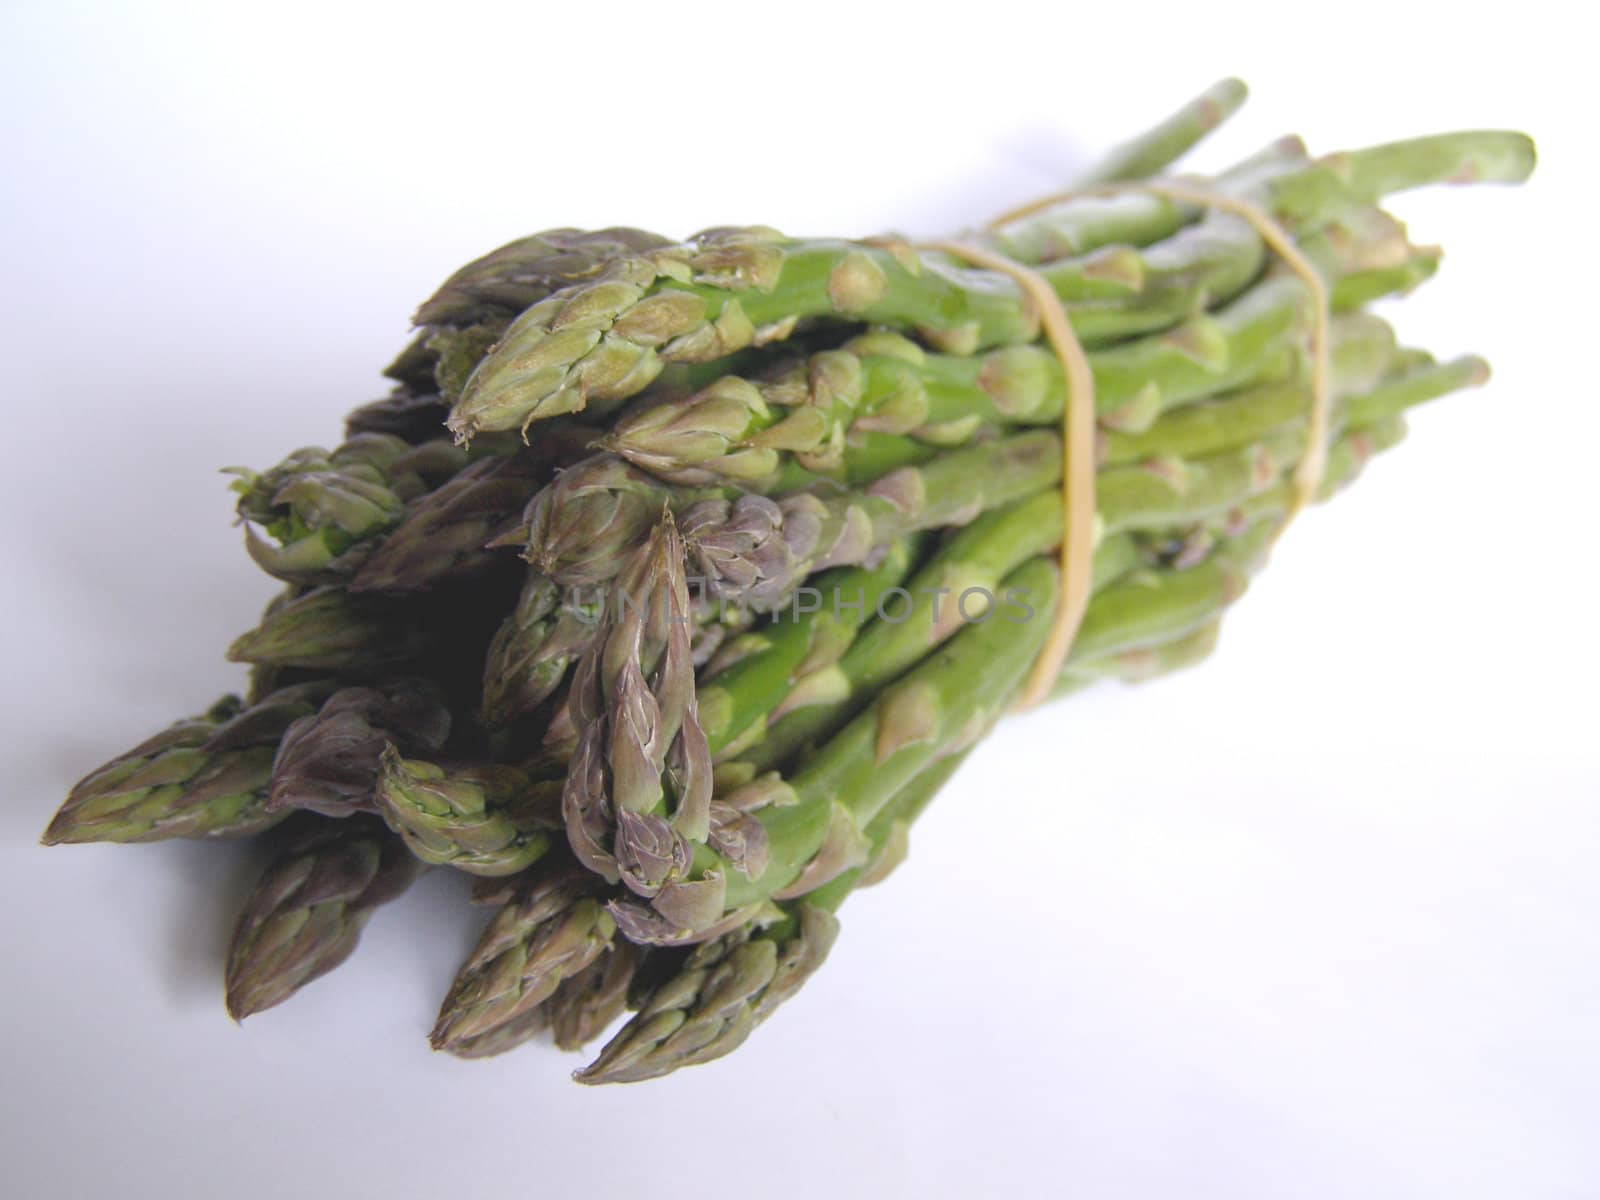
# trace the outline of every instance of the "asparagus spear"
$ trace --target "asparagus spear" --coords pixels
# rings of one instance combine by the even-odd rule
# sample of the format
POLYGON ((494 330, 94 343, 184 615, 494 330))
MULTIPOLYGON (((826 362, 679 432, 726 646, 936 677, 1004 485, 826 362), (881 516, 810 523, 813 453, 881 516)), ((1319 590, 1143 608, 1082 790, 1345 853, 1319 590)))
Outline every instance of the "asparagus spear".
POLYGON ((592 1084, 641 1081, 723 1056, 743 1043, 755 1026, 790 995, 823 963, 837 934, 837 922, 829 912, 801 904, 794 934, 786 939, 753 935, 750 925, 694 949, 682 970, 652 993, 642 1011, 609 1043, 595 1062, 574 1076, 579 1082, 592 1084))
POLYGON ((530 570, 514 611, 506 617, 494 635, 485 662, 482 702, 484 720, 501 727, 535 711, 560 687, 572 662, 592 644, 598 633, 604 595, 592 589, 568 589, 560 587, 540 571, 530 570))
POLYGON ((550 230, 513 241, 473 261, 453 273, 417 311, 413 322, 420 327, 467 327, 493 318, 513 316, 556 290, 600 273, 612 259, 668 246, 669 239, 638 229, 615 227, 592 231, 565 228, 550 230))
MULTIPOLYGON (((1009 278, 951 266, 947 257, 868 243, 790 242, 767 230, 713 230, 686 244, 614 264, 607 278, 553 294, 525 311, 474 372, 450 417, 450 429, 464 441, 483 431, 514 429, 597 402, 619 401, 644 390, 666 362, 715 360, 749 345, 786 336, 798 319, 820 317, 912 327, 944 348, 966 351, 1036 339, 1036 319, 1009 278)), ((1042 272, 1066 305, 1079 338, 1088 346, 1161 329, 1246 287, 1266 260, 1260 240, 1242 220, 1214 210, 1154 247, 1119 255, 1114 273, 1096 255, 1049 265, 1042 272)), ((1303 225, 1369 206, 1387 192, 1425 182, 1457 180, 1465 167, 1474 179, 1522 180, 1532 167, 1531 146, 1517 134, 1479 133, 1424 139, 1334 156, 1267 180, 1262 187, 1270 212, 1303 225)))
POLYGON ((683 535, 711 595, 732 598, 760 612, 784 606, 807 575, 833 566, 860 563, 894 539, 919 530, 965 523, 982 512, 1053 484, 1061 475, 1060 437, 1038 430, 950 453, 920 467, 903 468, 860 490, 827 497, 803 493, 778 501, 747 494, 734 501, 704 501, 691 506, 682 514, 683 535))
POLYGON ((226 653, 229 661, 317 670, 378 670, 413 659, 426 644, 425 631, 398 609, 359 599, 336 587, 323 586, 293 596, 282 604, 269 610, 258 627, 238 637, 226 653))
MULTIPOLYGON (((424 494, 457 473, 469 460, 460 448, 439 437, 415 446, 389 434, 358 433, 332 452, 313 447, 296 451, 280 464, 261 473, 235 467, 239 518, 247 523, 247 550, 262 569, 289 582, 322 583, 344 580, 358 569, 380 538, 402 520, 408 501, 424 494), (274 541, 269 541, 254 532, 259 524, 274 541)), ((473 452, 478 456, 500 449, 491 438, 473 452)))
POLYGON ((374 809, 380 754, 392 742, 400 742, 419 754, 440 750, 451 730, 451 715, 437 687, 428 679, 400 678, 387 681, 381 686, 344 688, 332 694, 315 714, 296 719, 284 732, 273 762, 268 807, 274 811, 302 808, 336 818, 374 809))
POLYGON ((557 229, 516 240, 458 269, 417 311, 414 320, 420 332, 384 373, 418 392, 437 388, 450 398, 459 394, 461 384, 515 314, 560 288, 595 277, 613 260, 666 245, 668 240, 638 229, 616 228, 593 231, 557 229))
POLYGON ((781 613, 759 631, 750 634, 726 656, 726 662, 709 683, 702 682, 697 694, 700 715, 713 756, 734 752, 761 714, 777 710, 783 703, 796 676, 822 669, 842 655, 888 593, 903 581, 915 558, 919 542, 904 540, 891 544, 879 563, 825 572, 816 577, 808 603, 787 614, 781 613))
POLYGON ((609 947, 589 965, 565 978, 543 1006, 549 1015, 554 1042, 561 1050, 577 1050, 594 1039, 628 1007, 629 994, 643 951, 629 942, 613 939, 609 947))
POLYGON ((1219 639, 1221 621, 1219 617, 1165 641, 1134 647, 1076 664, 1064 671, 1060 682, 1052 695, 1059 698, 1098 681, 1112 679, 1127 683, 1141 682, 1195 665, 1210 655, 1219 639))
POLYGON ((315 683, 282 688, 247 708, 234 696, 225 696, 198 718, 181 721, 96 770, 77 783, 42 835, 44 844, 95 842, 144 842, 176 837, 239 836, 258 832, 281 820, 285 814, 268 809, 268 788, 275 749, 285 729, 298 718, 315 710, 332 687, 315 683))
POLYGON ((823 964, 839 929, 833 913, 853 888, 880 880, 903 855, 907 828, 965 758, 964 751, 934 763, 903 788, 866 831, 872 848, 869 866, 850 870, 785 908, 780 918, 765 926, 745 925, 721 938, 695 947, 678 970, 651 990, 634 1017, 608 1042, 597 1059, 574 1077, 585 1084, 637 1082, 721 1057, 734 1050, 823 964))
MULTIPOLYGON (((912 543, 893 545, 878 565, 824 574, 817 579, 818 606, 788 621, 778 620, 743 641, 712 687, 698 689, 695 702, 707 754, 731 753, 754 716, 781 702, 788 679, 802 666, 820 667, 842 651, 885 592, 904 576, 911 562, 912 543)), ((649 722, 634 721, 612 732, 608 762, 614 765, 609 778, 602 765, 580 775, 581 765, 570 770, 568 815, 573 846, 588 865, 600 854, 608 832, 613 842, 647 835, 667 858, 643 880, 628 874, 629 886, 647 895, 670 888, 688 864, 691 844, 705 841, 749 872, 758 870, 764 850, 759 827, 739 808, 723 803, 711 805, 702 829, 685 819, 666 824, 661 815, 674 780, 617 774, 614 764, 652 762, 654 733, 649 722)), ((612 622, 601 625, 585 666, 605 671, 604 691, 619 698, 628 695, 631 680, 649 677, 652 656, 661 653, 656 640, 620 637, 614 628, 634 625, 628 609, 655 595, 658 579, 644 581, 642 593, 619 587, 612 622), (609 642, 618 648, 602 661, 602 649, 609 642)), ((579 747, 599 743, 583 736, 589 727, 580 728, 579 747)), ((614 707, 625 714, 628 706, 618 699, 614 707)), ((657 691, 666 695, 665 677, 657 691)))
MULTIPOLYGON (((822 317, 911 326, 946 348, 968 350, 1035 340, 1037 319, 1005 278, 954 266, 946 256, 919 257, 900 247, 838 242, 790 243, 765 230, 721 230, 703 235, 669 258, 666 251, 617 270, 617 277, 556 294, 527 310, 474 372, 450 417, 450 428, 464 441, 484 431, 504 430, 586 407, 590 398, 616 402, 644 390, 668 361, 715 361, 749 345, 787 335, 797 318, 822 317)), ((1249 282, 1264 261, 1260 245, 1242 221, 1214 214, 1139 257, 1137 280, 1108 278, 1100 261, 1053 265, 1046 275, 1065 299, 1079 301, 1077 332, 1085 341, 1097 343, 1169 326, 1207 297, 1232 295, 1249 282), (1133 298, 1119 305, 1107 298, 1119 294, 1133 298)))
POLYGON ((332 970, 352 954, 372 910, 401 896, 418 874, 420 864, 372 817, 358 816, 338 821, 309 819, 266 869, 240 915, 229 947, 225 980, 227 1011, 236 1021, 279 1004, 308 983, 332 970))
POLYGON ((506 889, 486 895, 502 902, 449 989, 430 1039, 434 1048, 473 1057, 507 1048, 548 1024, 548 1014, 540 1010, 564 980, 577 975, 608 951, 616 926, 596 896, 595 880, 585 872, 568 870, 545 877, 533 875, 519 879, 506 889))
POLYGON ((629 995, 645 952, 630 943, 612 938, 594 959, 566 975, 547 998, 499 1024, 492 1023, 479 1035, 457 1037, 437 1047, 459 1058, 476 1059, 506 1053, 549 1029, 557 1049, 577 1050, 594 1038, 629 1006, 629 995))
MULTIPOLYGON (((657 478, 693 488, 735 483, 746 491, 772 491, 783 485, 786 465, 825 471, 845 461, 848 432, 875 431, 921 439, 942 447, 963 443, 993 425, 1058 425, 1066 393, 1061 365, 1052 350, 1036 345, 1008 347, 968 358, 930 353, 898 333, 871 333, 750 382, 728 375, 700 393, 650 406, 624 416, 601 444, 657 478)), ((1107 428, 1144 431, 1171 409, 1254 382, 1290 378, 1302 362, 1311 318, 1305 288, 1293 278, 1268 280, 1214 315, 1202 314, 1160 338, 1145 339, 1090 355, 1101 421, 1107 428)), ((1333 325, 1333 384, 1337 391, 1366 384, 1394 345, 1392 333, 1383 321, 1364 314, 1337 319, 1333 325)), ((1309 397, 1309 385, 1299 383, 1300 395, 1309 397)))
MULTIPOLYGON (((1151 350, 1145 342, 1115 349, 1102 362, 1099 393, 1118 425, 1149 430, 1149 421, 1170 404, 1191 400, 1250 377, 1282 374, 1299 356, 1284 344, 1266 358, 1278 365, 1262 368, 1261 348, 1287 333, 1302 337, 1303 289, 1291 280, 1266 284, 1220 317, 1198 319, 1151 350)), ((1054 356, 1034 347, 1014 348, 976 361, 930 356, 891 335, 870 335, 855 344, 884 351, 864 359, 842 352, 814 357, 810 372, 820 393, 851 395, 855 364, 870 364, 881 406, 928 413, 917 394, 938 395, 943 428, 962 424, 955 411, 988 418, 999 408, 1012 421, 1058 422, 1064 385, 1054 356), (927 370, 908 377, 919 360, 927 370)), ((528 510, 527 555, 555 580, 577 584, 604 581, 663 505, 682 506, 702 499, 729 501, 726 490, 671 487, 604 455, 575 467, 539 496, 528 510)), ((618 432, 612 443, 650 469, 695 485, 716 475, 728 432, 705 433, 720 420, 690 401, 682 419, 667 422, 685 432, 644 451, 650 439, 644 429, 618 432), (683 456, 675 458, 667 443, 674 443, 683 456)), ((1336 324, 1333 359, 1335 392, 1369 383, 1393 351, 1393 333, 1377 318, 1353 317, 1336 324)), ((999 450, 973 447, 973 458, 928 465, 941 484, 960 469, 988 473, 999 450)), ((1309 383, 1297 378, 1294 393, 1309 408, 1309 383)), ((772 514, 766 505, 740 499, 747 510, 772 514)), ((848 508, 850 499, 836 496, 829 503, 848 508)), ((1160 431, 1140 445, 1161 445, 1160 431)), ((814 502, 801 498, 789 505, 811 508, 814 502)), ((889 441, 905 435, 881 433, 877 437, 889 441)), ((700 513, 726 511, 708 504, 700 513)))
POLYGON ((1159 124, 1116 148, 1080 180, 1080 186, 1089 186, 1155 176, 1179 158, 1239 109, 1249 94, 1246 85, 1236 78, 1226 78, 1212 85, 1159 124))
POLYGON ((767 853, 763 869, 752 878, 705 847, 696 852, 692 881, 678 885, 668 904, 613 898, 607 907, 622 933, 635 943, 672 945, 709 940, 752 918, 765 904, 807 892, 866 859, 862 832, 893 794, 933 760, 960 747, 1002 709, 1042 646, 1057 591, 1054 565, 1036 559, 1008 578, 1007 586, 1033 606, 1031 614, 1019 604, 1014 615, 968 627, 923 664, 881 694, 875 705, 824 746, 787 785, 766 789, 765 803, 751 811, 763 827, 767 853))
POLYGON ((482 876, 514 875, 536 862, 551 846, 550 832, 561 828, 559 809, 560 782, 536 780, 520 769, 502 764, 474 764, 447 770, 435 764, 402 758, 392 744, 383 748, 373 799, 379 812, 417 858, 431 864, 448 865, 482 876))
POLYGON ((712 759, 699 721, 689 638, 689 602, 681 543, 673 517, 666 512, 618 578, 617 601, 606 608, 595 642, 580 659, 572 683, 572 711, 578 738, 561 803, 570 845, 584 867, 668 906, 674 903, 688 862, 690 843, 703 841, 708 834, 712 759))
MULTIPOLYGON (((874 621, 836 662, 791 681, 785 704, 755 719, 760 739, 751 738, 740 754, 753 770, 765 770, 792 760, 802 747, 834 732, 885 684, 917 662, 985 608, 980 602, 965 610, 963 597, 1001 598, 1003 577, 1034 555, 1049 553, 1060 541, 1061 515, 1058 498, 1046 492, 985 516, 953 537, 906 587, 912 599, 901 621, 874 621)), ((1240 482, 1231 471, 1201 466, 1154 476, 1158 489, 1172 500, 1170 509, 1126 487, 1119 496, 1106 494, 1105 529, 1131 522, 1133 512, 1152 513, 1150 524, 1180 530, 1210 521, 1236 537, 1251 530, 1251 543, 1198 566, 1184 558, 1161 571, 1125 573, 1131 542, 1110 536, 1097 548, 1094 593, 1068 659, 1069 671, 1100 656, 1186 633, 1189 625, 1214 616, 1243 588, 1238 561, 1248 560, 1291 506, 1293 489, 1283 474, 1247 476, 1239 490, 1218 491, 1220 485, 1240 482), (1170 493, 1174 477, 1190 490, 1170 493), (1143 624, 1155 612, 1153 631, 1143 624)), ((1321 496, 1326 497, 1352 480, 1372 454, 1399 440, 1393 424, 1400 407, 1473 379, 1466 367, 1453 364, 1442 370, 1417 372, 1411 389, 1390 386, 1387 409, 1371 408, 1372 422, 1341 437, 1330 450, 1321 496)), ((1255 448, 1223 456, 1227 467, 1250 464, 1258 456, 1255 448)))
POLYGON ((495 1056, 516 1048, 550 1028, 551 1020, 548 1004, 540 1004, 529 1009, 513 1019, 487 1029, 480 1035, 460 1038, 434 1049, 444 1049, 456 1057, 466 1059, 477 1059, 495 1056))
MULTIPOLYGON (((523 557, 558 584, 577 587, 606 582, 614 577, 622 557, 643 538, 663 506, 679 509, 699 500, 738 498, 744 491, 738 487, 675 487, 610 453, 601 453, 569 467, 530 501, 517 532, 500 539, 505 544, 523 544, 523 557)), ((932 461, 938 446, 895 435, 852 432, 848 437, 848 452, 838 466, 825 474, 794 465, 765 482, 762 490, 781 495, 807 490, 836 491, 841 487, 863 487, 902 469, 932 461)))
POLYGON ((436 490, 412 502, 394 527, 366 558, 348 584, 352 592, 390 593, 427 591, 448 583, 481 576, 498 560, 489 544, 510 530, 534 493, 550 478, 549 465, 533 454, 490 457, 471 465, 436 490))

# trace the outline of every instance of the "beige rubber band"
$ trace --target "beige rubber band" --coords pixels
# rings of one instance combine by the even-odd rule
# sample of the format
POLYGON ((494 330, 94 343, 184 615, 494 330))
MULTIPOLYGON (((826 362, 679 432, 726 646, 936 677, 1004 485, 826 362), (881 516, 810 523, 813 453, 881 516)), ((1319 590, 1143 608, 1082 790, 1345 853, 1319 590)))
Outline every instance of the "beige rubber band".
POLYGON ((1330 362, 1329 299, 1326 285, 1316 268, 1297 247, 1283 226, 1258 205, 1240 198, 1216 194, 1202 187, 1170 180, 1152 180, 1061 191, 1013 208, 987 223, 990 230, 1073 199, 1141 192, 1156 195, 1181 203, 1227 212, 1247 222, 1262 240, 1305 285, 1313 301, 1312 353, 1312 404, 1308 417, 1307 444, 1294 474, 1294 492, 1289 511, 1278 532, 1287 527, 1288 522, 1315 499, 1325 473, 1330 415, 1330 362))
POLYGON ((1018 699, 1018 707, 1031 708, 1046 698, 1054 686, 1087 608, 1092 583, 1096 483, 1094 382, 1088 359, 1054 290, 1040 274, 991 250, 959 242, 926 243, 926 248, 945 252, 972 264, 1010 275, 1033 305, 1048 342, 1062 364, 1066 384, 1062 423, 1063 451, 1063 536, 1060 551, 1061 597, 1050 633, 1018 699))
MULTIPOLYGON (((1040 273, 997 252, 961 241, 924 243, 924 248, 946 253, 973 265, 1012 277, 1037 313, 1047 341, 1062 364, 1066 386, 1062 417, 1063 463, 1062 485, 1063 529, 1060 557, 1062 595, 1051 630, 1019 697, 1018 708, 1031 708, 1052 692, 1085 614, 1090 597, 1093 567, 1096 475, 1095 450, 1096 419, 1093 375, 1087 356, 1054 289, 1040 273)), ((1141 191, 1199 207, 1217 209, 1244 219, 1265 243, 1306 286, 1313 300, 1312 359, 1312 404, 1308 419, 1307 444, 1294 473, 1292 502, 1278 533, 1317 496, 1326 467, 1329 420, 1329 299, 1322 277, 1277 221, 1255 204, 1180 183, 1165 181, 1133 181, 1096 188, 1059 192, 1010 210, 988 223, 991 229, 1075 198, 1141 191)))

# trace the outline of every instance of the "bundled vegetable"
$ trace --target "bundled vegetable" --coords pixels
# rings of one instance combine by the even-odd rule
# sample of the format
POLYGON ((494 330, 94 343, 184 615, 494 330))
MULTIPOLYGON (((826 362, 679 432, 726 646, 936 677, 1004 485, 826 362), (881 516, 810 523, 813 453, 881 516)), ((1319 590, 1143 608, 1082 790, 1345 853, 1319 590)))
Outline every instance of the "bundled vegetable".
POLYGON ((1080 187, 936 249, 891 240, 790 239, 766 228, 714 229, 681 243, 631 229, 551 231, 506 246, 455 273, 417 313, 418 335, 389 368, 394 393, 351 413, 338 446, 300 450, 267 471, 234 470, 248 553, 285 588, 228 655, 252 666, 250 687, 113 760, 77 785, 46 831, 47 843, 260 835, 282 842, 241 916, 226 968, 228 1009, 239 1018, 279 1003, 347 957, 367 919, 429 864, 471 873, 492 918, 447 993, 431 1041, 464 1058, 501 1053, 548 1030, 561 1048, 582 1047, 632 1010, 579 1080, 637 1081, 727 1054, 819 969, 839 932, 838 906, 902 859, 910 825, 1031 679, 1055 696, 1103 679, 1139 680, 1195 663, 1301 503, 1328 498, 1403 437, 1408 409, 1487 378, 1485 364, 1405 348, 1369 305, 1429 279, 1440 259, 1378 205, 1387 194, 1430 183, 1524 180, 1534 164, 1532 143, 1514 132, 1455 133, 1316 158, 1287 138, 1208 180, 1160 174, 1243 100, 1243 85, 1225 80, 1112 157, 1080 187), (1077 528, 1062 491, 1094 498, 1092 534, 1077 528))

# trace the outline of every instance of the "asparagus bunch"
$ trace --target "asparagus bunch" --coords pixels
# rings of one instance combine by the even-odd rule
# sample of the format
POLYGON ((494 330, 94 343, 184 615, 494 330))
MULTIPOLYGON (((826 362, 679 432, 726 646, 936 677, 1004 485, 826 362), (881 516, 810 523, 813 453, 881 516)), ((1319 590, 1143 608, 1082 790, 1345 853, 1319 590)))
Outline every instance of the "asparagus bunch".
MULTIPOLYGON (((79 782, 46 831, 47 843, 258 834, 288 818, 277 853, 242 912, 225 971, 228 1009, 239 1018, 277 1004, 348 957, 367 918, 430 864, 471 873, 491 918, 444 998, 431 1043, 463 1058, 501 1053, 547 1032, 562 1049, 586 1046, 632 1009, 580 1081, 638 1081, 730 1053, 821 966, 839 932, 839 905, 904 858, 911 824, 1010 705, 1041 654, 1059 604, 1067 372, 1040 337, 1040 312, 1011 277, 893 239, 791 239, 765 228, 720 228, 681 243, 633 229, 557 230, 516 241, 460 269, 417 311, 418 334, 387 370, 395 390, 351 413, 335 449, 307 449, 234 482, 251 557, 285 587, 227 654, 252 666, 250 690, 151 738, 79 782)), ((1409 409, 1487 378, 1484 362, 1408 349, 1369 305, 1431 278, 1440 258, 1380 206, 1387 194, 1430 183, 1522 180, 1534 163, 1528 139, 1499 131, 1449 134, 1317 158, 1289 138, 1188 189, 1249 202, 1281 226, 1322 279, 1319 290, 1282 266, 1253 225, 1230 212, 1141 189, 1241 103, 1243 86, 1225 80, 1105 160, 1081 191, 962 236, 1033 270, 1052 288, 1088 356, 1094 384, 1096 518, 1088 605, 1053 690, 1060 697, 1104 679, 1138 681, 1199 662, 1297 507, 1297 469, 1312 447, 1314 404, 1327 400, 1326 466, 1316 499, 1328 499, 1403 437, 1409 409), (1326 318, 1328 362, 1316 362, 1313 333, 1326 318)))

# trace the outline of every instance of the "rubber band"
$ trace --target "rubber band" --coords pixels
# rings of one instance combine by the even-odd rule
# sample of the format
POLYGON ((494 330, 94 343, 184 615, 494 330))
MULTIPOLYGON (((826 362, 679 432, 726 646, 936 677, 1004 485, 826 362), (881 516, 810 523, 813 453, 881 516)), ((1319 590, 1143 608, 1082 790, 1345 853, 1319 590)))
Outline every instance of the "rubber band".
POLYGON ((1061 597, 1049 635, 1018 699, 1018 707, 1031 708, 1045 699, 1054 686, 1086 611, 1092 584, 1096 482, 1094 382, 1087 356, 1070 324, 1064 306, 1047 280, 1035 271, 991 250, 961 242, 926 243, 926 248, 945 252, 972 264, 1006 274, 1016 282, 1035 309, 1048 342, 1062 364, 1066 384, 1062 418, 1063 460, 1062 484, 1063 534, 1060 550, 1061 597))
POLYGON ((1312 404, 1308 417, 1307 444, 1293 477, 1294 489, 1290 509, 1279 532, 1305 507, 1314 501, 1326 469, 1331 400, 1330 389, 1330 306, 1327 287, 1316 267, 1306 257, 1280 223, 1258 205, 1238 197, 1224 195, 1176 180, 1145 180, 1066 190, 1047 195, 1009 210, 988 222, 986 228, 991 230, 1074 199, 1144 192, 1185 204, 1227 212, 1245 221, 1274 253, 1307 288, 1313 302, 1312 355, 1312 404))
MULTIPOLYGON (((988 248, 960 241, 940 241, 921 246, 1009 276, 1033 308, 1047 340, 1063 367, 1065 386, 1062 420, 1063 458, 1062 489, 1063 535, 1060 548, 1061 596, 1049 634, 1024 686, 1016 706, 1029 709, 1047 698, 1054 687, 1083 620, 1091 594, 1096 509, 1095 392, 1091 366, 1058 295, 1043 274, 988 248)), ((1267 246, 1306 286, 1313 300, 1312 357, 1312 400, 1305 448, 1294 471, 1291 504, 1278 533, 1316 497, 1326 469, 1330 400, 1329 299, 1322 277, 1275 218, 1250 201, 1171 181, 1133 181, 1085 189, 1069 190, 1042 197, 1000 215, 986 226, 992 229, 1073 199, 1143 191, 1181 203, 1227 212, 1247 222, 1267 246)))

